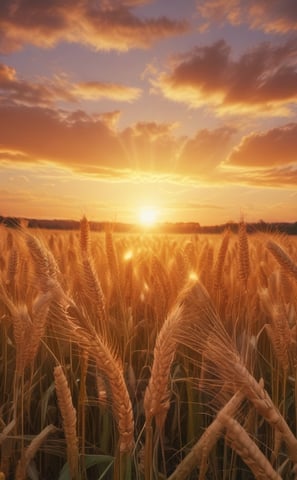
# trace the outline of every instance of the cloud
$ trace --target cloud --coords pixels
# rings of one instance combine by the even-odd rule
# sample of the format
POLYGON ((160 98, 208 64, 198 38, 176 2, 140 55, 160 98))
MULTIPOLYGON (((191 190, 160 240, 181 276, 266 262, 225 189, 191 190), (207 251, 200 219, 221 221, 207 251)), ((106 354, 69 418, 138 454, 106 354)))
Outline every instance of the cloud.
POLYGON ((214 210, 222 210, 225 208, 221 205, 219 205, 211 203, 191 202, 186 202, 188 203, 173 203, 167 204, 166 208, 176 210, 180 210, 178 209, 185 210, 203 210, 207 209, 214 210))
POLYGON ((177 155, 180 147, 181 140, 172 134, 177 125, 175 122, 169 123, 145 122, 139 122, 127 128, 120 133, 119 137, 127 156, 130 160, 130 164, 133 170, 137 174, 145 173, 152 174, 160 174, 175 175, 177 155))
MULTIPOLYGON (((0 198, 1 210, 0 214, 6 216, 15 216, 31 218, 53 218, 53 210, 58 218, 73 218, 77 219, 77 215, 81 212, 82 201, 80 197, 55 191, 46 191, 46 189, 32 191, 32 189, 26 190, 19 186, 17 189, 13 189, 14 185, 10 184, 11 190, 1 189, 0 187, 0 198)), ((98 202, 92 206, 93 211, 104 210, 103 206, 98 202)), ((107 209, 105 206, 105 212, 107 209)))
POLYGON ((200 14, 206 21, 203 27, 207 27, 210 22, 223 23, 226 21, 234 25, 238 25, 242 23, 248 23, 253 29, 260 29, 266 32, 286 33, 290 31, 297 31, 297 5, 295 0, 228 0, 197 0, 197 9, 200 14))
POLYGON ((297 123, 292 123, 277 127, 262 133, 252 133, 244 137, 238 146, 233 149, 228 159, 228 165, 247 167, 265 167, 289 165, 292 164, 296 166, 297 164, 297 123))
POLYGON ((116 111, 90 115, 80 110, 71 113, 54 109, 11 104, 1 104, 0 109, 0 161, 3 166, 10 165, 24 167, 47 164, 63 168, 102 180, 127 181, 169 180, 175 183, 186 183, 195 184, 199 182, 215 185, 242 184, 255 185, 297 185, 296 153, 297 149, 297 123, 292 123, 260 134, 254 133, 245 137, 235 145, 239 133, 235 127, 226 125, 212 130, 206 129, 200 130, 192 137, 180 137, 175 134, 176 123, 138 122, 122 130, 115 128, 120 112, 116 111))
POLYGON ((23 79, 19 79, 15 69, 9 66, 0 63, 0 98, 17 102, 23 104, 50 105, 57 100, 71 101, 72 102, 76 100, 74 96, 69 90, 62 79, 56 78, 53 82, 46 79, 40 79, 39 81, 30 83, 23 79))
POLYGON ((266 187, 270 188, 274 187, 283 189, 295 187, 297 186, 297 169, 296 165, 285 165, 287 166, 259 168, 256 167, 246 168, 235 167, 229 170, 223 170, 219 179, 218 180, 223 184, 246 185, 256 187, 266 187))
POLYGON ((86 171, 101 171, 105 165, 114 164, 121 168, 123 152, 115 133, 110 127, 109 121, 105 122, 104 118, 92 117, 83 112, 78 112, 69 114, 63 111, 59 111, 48 108, 33 107, 10 105, 1 105, 0 110, 0 142, 2 150, 15 150, 22 153, 33 162, 40 161, 49 161, 86 171))
POLYGON ((291 123, 259 133, 255 132, 245 136, 241 140, 238 145, 234 146, 224 162, 220 166, 220 173, 222 181, 227 181, 231 180, 234 183, 266 187, 280 187, 284 188, 288 187, 297 186, 297 164, 296 160, 297 142, 297 123, 291 123))
POLYGON ((178 124, 172 123, 167 123, 145 122, 138 122, 132 126, 130 131, 131 135, 135 138, 140 137, 144 137, 153 142, 165 136, 167 137, 178 124))
POLYGON ((179 162, 182 170, 188 175, 194 174, 195 175, 199 174, 208 177, 212 174, 214 169, 222 163, 230 149, 230 143, 233 136, 236 132, 236 128, 225 126, 213 130, 205 129, 199 131, 195 137, 186 141, 179 157, 179 162))
POLYGON ((86 99, 97 100, 103 98, 120 101, 133 101, 138 99, 140 95, 141 91, 139 88, 125 86, 121 84, 106 82, 88 81, 90 82, 80 82, 73 86, 72 92, 82 99, 86 99))
POLYGON ((220 114, 253 112, 260 114, 278 115, 283 114, 288 116, 292 102, 297 102, 297 39, 290 39, 284 44, 275 46, 267 42, 247 51, 237 59, 233 59, 231 55, 231 48, 223 39, 209 46, 197 47, 171 61, 168 72, 161 73, 156 78, 151 80, 155 91, 163 94, 166 98, 185 103, 194 108, 206 106, 212 106, 220 114))
POLYGON ((195 138, 179 137, 174 134, 177 123, 138 122, 120 131, 115 128, 119 115, 118 111, 89 115, 81 109, 71 113, 50 108, 32 107, 21 105, 0 105, 0 161, 29 163, 47 161, 89 174, 93 174, 102 177, 134 177, 139 175, 168 176, 177 178, 181 176, 200 175, 207 176, 210 169, 223 160, 223 154, 234 130, 228 127, 212 131, 204 130, 198 133, 195 138))
POLYGON ((48 2, 37 2, 33 0, 2 0, 0 4, 0 51, 7 52, 20 49, 26 44, 31 44, 41 47, 51 47, 62 41, 87 45, 99 50, 108 50, 112 49, 123 51, 133 48, 146 48, 156 41, 174 35, 178 35, 185 32, 190 28, 184 20, 179 21, 171 20, 166 17, 141 19, 134 14, 132 10, 134 6, 148 3, 144 1, 110 1, 106 0, 98 2, 94 0, 52 0, 48 2))
POLYGON ((0 190, 0 198, 3 205, 8 204, 15 204, 30 203, 35 200, 36 201, 39 199, 32 194, 33 193, 23 192, 11 192, 7 190, 0 190))
POLYGON ((27 105, 46 106, 50 106, 59 101, 76 103, 80 100, 93 100, 108 99, 118 101, 133 101, 139 98, 142 89, 126 86, 118 83, 114 83, 94 81, 73 83, 64 76, 60 77, 55 76, 52 80, 45 78, 40 78, 35 81, 30 82, 18 77, 15 69, 4 64, 0 64, 0 98, 20 104, 27 105))

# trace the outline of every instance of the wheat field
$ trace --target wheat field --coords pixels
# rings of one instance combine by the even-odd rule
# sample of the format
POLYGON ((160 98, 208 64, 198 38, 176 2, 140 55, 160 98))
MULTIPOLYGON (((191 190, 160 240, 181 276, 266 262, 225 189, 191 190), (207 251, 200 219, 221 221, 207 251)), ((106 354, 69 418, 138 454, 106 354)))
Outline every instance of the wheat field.
POLYGON ((0 226, 0 327, 1 331, 0 396, 0 480, 73 480, 178 480, 297 479, 297 351, 296 347, 297 293, 297 238, 267 233, 248 235, 242 222, 237 235, 226 230, 221 236, 201 235, 114 234, 110 225, 103 234, 90 232, 87 218, 82 218, 80 232, 34 231, 26 228, 10 229, 0 226))

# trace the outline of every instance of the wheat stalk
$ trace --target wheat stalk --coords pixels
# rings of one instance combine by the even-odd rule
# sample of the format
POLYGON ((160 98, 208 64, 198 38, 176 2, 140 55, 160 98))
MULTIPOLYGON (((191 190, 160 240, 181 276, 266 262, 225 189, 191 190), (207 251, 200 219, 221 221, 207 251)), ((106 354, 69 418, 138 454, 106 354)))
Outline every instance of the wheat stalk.
POLYGON ((4 428, 0 434, 0 445, 6 440, 11 431, 15 428, 16 420, 14 417, 4 428))

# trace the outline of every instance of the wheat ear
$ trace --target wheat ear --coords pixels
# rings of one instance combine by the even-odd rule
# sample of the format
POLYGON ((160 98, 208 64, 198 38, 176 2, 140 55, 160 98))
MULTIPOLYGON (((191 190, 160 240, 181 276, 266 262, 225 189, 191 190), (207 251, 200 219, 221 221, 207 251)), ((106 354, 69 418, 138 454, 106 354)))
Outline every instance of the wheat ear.
POLYGON ((7 278, 7 284, 10 285, 14 283, 19 263, 19 258, 17 250, 13 247, 10 252, 8 261, 7 278))
POLYGON ((16 374, 20 376, 28 365, 33 362, 38 350, 42 338, 45 332, 47 316, 52 298, 51 291, 44 294, 42 293, 34 300, 31 314, 29 312, 26 304, 23 304, 15 306, 8 302, 8 307, 12 313, 13 332, 16 348, 16 374))
POLYGON ((262 385, 259 384, 242 363, 239 361, 233 365, 233 378, 238 387, 241 385, 242 389, 246 396, 252 403, 258 411, 272 427, 279 431, 288 448, 289 456, 296 466, 297 462, 297 440, 296 438, 290 429, 285 419, 274 404, 269 395, 262 385))
POLYGON ((219 289, 221 285, 223 269, 225 259, 228 248, 229 241, 230 237, 230 231, 226 230, 223 237, 218 254, 214 269, 214 287, 215 291, 219 289))
POLYGON ((61 366, 59 365, 54 368, 54 374, 55 384, 59 408, 62 416, 64 433, 66 438, 67 448, 67 458, 72 479, 76 480, 78 477, 78 440, 76 430, 77 418, 75 409, 72 403, 71 393, 65 375, 61 366))
POLYGON ((184 331, 179 331, 180 343, 183 343, 194 351, 197 356, 197 350, 207 358, 212 366, 212 373, 232 389, 241 389, 245 395, 253 404, 257 410, 273 427, 280 431, 284 440, 287 445, 290 457, 295 464, 297 463, 297 440, 290 429, 286 421, 280 413, 265 390, 248 371, 228 334, 225 329, 206 290, 199 283, 195 284, 185 292, 182 303, 184 307, 183 312, 184 321, 188 326, 186 335, 184 331))
POLYGON ((27 233, 26 236, 27 245, 30 251, 34 264, 36 275, 38 279, 38 284, 42 293, 47 293, 51 291, 56 300, 63 304, 67 303, 68 301, 59 281, 60 270, 52 253, 38 239, 27 233))
POLYGON ((278 244, 271 240, 266 243, 268 249, 272 254, 279 264, 287 273, 297 281, 297 266, 291 258, 278 244))
POLYGON ((31 330, 26 353, 26 361, 28 364, 33 362, 39 349, 40 343, 42 339, 45 334, 48 314, 50 306, 52 299, 52 295, 50 291, 46 294, 39 294, 34 301, 32 308, 32 321, 31 330))
POLYGON ((244 395, 239 391, 232 397, 220 411, 221 416, 218 414, 211 424, 207 428, 192 449, 180 463, 167 480, 186 480, 197 465, 199 466, 200 472, 199 478, 205 478, 207 467, 207 458, 210 452, 222 434, 224 429, 224 425, 222 421, 222 415, 228 415, 233 416, 239 408, 244 399, 244 395))
POLYGON ((248 238, 246 228, 246 224, 242 221, 239 226, 239 239, 238 237, 239 245, 239 276, 246 288, 250 270, 249 253, 248 238))
POLYGON ((68 318, 69 335, 75 341, 84 349, 88 351, 90 357, 93 358, 99 371, 103 374, 109 384, 112 398, 112 410, 118 427, 119 435, 119 448, 121 453, 130 453, 134 445, 134 422, 132 406, 130 398, 123 374, 123 369, 119 361, 116 357, 112 350, 94 331, 88 332, 86 329, 79 327, 68 318))
POLYGON ((284 371, 287 372, 289 365, 289 354, 292 341, 292 335, 284 305, 279 301, 276 302, 271 293, 267 288, 260 293, 260 297, 262 304, 269 316, 270 323, 265 325, 266 331, 271 342, 273 349, 278 360, 284 371))
POLYGON ((16 350, 16 375, 21 376, 24 372, 26 365, 28 344, 30 327, 32 324, 30 316, 28 310, 27 306, 24 304, 16 307, 14 312, 12 316, 13 330, 13 334, 15 342, 16 350))
POLYGON ((105 250, 107 258, 108 264, 109 269, 111 277, 119 283, 119 269, 118 260, 115 248, 114 243, 111 227, 110 225, 106 226, 105 235, 105 250))
POLYGON ((106 324, 107 320, 106 309, 106 302, 104 294, 102 289, 101 284, 95 271, 92 263, 90 259, 85 257, 83 260, 83 271, 84 275, 83 290, 90 303, 94 305, 96 316, 96 331, 104 335, 106 332, 106 324))
POLYGON ((225 437, 231 447, 242 459, 249 467, 257 480, 282 480, 281 478, 271 465, 268 460, 261 451, 256 444, 249 436, 245 429, 241 426, 237 420, 224 412, 220 412, 219 416, 222 423, 226 428, 225 437))
POLYGON ((39 449, 48 436, 53 433, 58 429, 53 425, 48 425, 33 439, 28 447, 24 451, 18 463, 15 474, 15 480, 24 480, 27 478, 26 473, 28 467, 31 460, 32 460, 39 449))
POLYGON ((170 393, 168 387, 170 370, 176 351, 177 343, 174 334, 174 330, 182 318, 181 312, 181 308, 177 307, 169 314, 162 327, 157 337, 154 352, 154 359, 150 379, 144 395, 144 409, 147 424, 150 424, 152 418, 156 416, 156 423, 161 431, 164 424, 169 407, 169 403, 170 393))
POLYGON ((85 215, 83 217, 80 222, 80 248, 83 256, 87 256, 89 252, 90 246, 90 230, 89 223, 85 215))

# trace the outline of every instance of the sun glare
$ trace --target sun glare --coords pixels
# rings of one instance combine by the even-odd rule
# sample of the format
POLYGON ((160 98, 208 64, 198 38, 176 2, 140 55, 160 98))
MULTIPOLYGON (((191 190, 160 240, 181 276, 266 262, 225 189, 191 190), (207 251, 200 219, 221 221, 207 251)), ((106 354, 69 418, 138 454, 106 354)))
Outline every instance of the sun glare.
POLYGON ((157 220, 157 216, 158 216, 156 209, 152 207, 142 207, 139 212, 139 221, 142 225, 146 227, 150 227, 154 226, 157 220))

